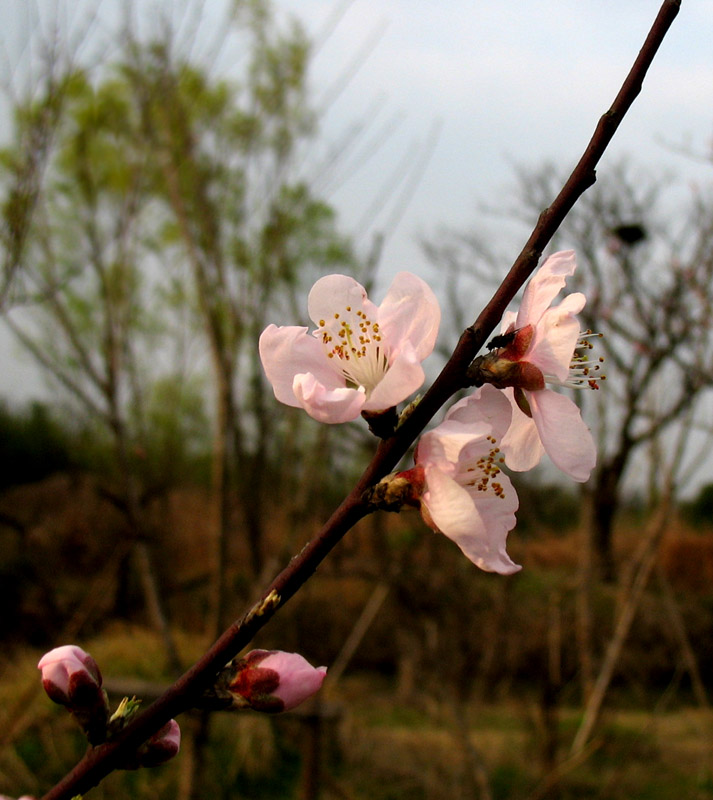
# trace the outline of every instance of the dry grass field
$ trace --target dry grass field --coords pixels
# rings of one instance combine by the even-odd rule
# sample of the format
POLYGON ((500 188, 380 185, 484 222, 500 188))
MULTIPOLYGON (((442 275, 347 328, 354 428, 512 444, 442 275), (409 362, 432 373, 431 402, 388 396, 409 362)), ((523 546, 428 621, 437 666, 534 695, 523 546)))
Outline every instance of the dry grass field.
MULTIPOLYGON (((259 636, 256 645, 303 652, 313 663, 333 665, 376 588, 382 585, 384 599, 342 673, 326 682, 320 706, 276 717, 218 714, 211 729, 205 797, 265 800, 314 797, 315 785, 325 800, 459 800, 536 800, 713 798, 713 712, 697 700, 657 581, 651 580, 615 671, 602 718, 587 749, 570 760, 569 747, 582 717, 576 634, 578 531, 515 531, 510 549, 524 571, 508 579, 476 571, 447 541, 425 529, 415 514, 367 519, 350 535, 308 585, 259 636), (559 673, 556 690, 547 694, 554 645, 559 673), (319 766, 319 781, 307 766, 319 766)), ((18 523, 0 525, 1 591, 14 612, 3 621, 4 647, 0 656, 0 794, 43 793, 77 761, 85 746, 68 715, 46 698, 39 683, 36 662, 44 650, 65 642, 66 631, 99 661, 108 684, 129 678, 139 690, 170 681, 162 641, 148 627, 133 577, 120 557, 123 532, 121 516, 88 476, 54 476, 38 484, 7 490, 0 498, 0 512, 18 523)), ((205 491, 191 487, 168 494, 150 508, 161 583, 182 663, 191 664, 207 643, 204 627, 211 562, 210 513, 205 491)), ((659 550, 660 571, 667 579, 707 691, 713 689, 709 666, 713 653, 713 536, 673 519, 659 550)), ((159 769, 114 774, 90 794, 100 800, 123 798, 177 799, 191 757, 191 718, 183 719, 184 748, 177 760, 159 769)), ((596 667, 610 638, 621 595, 620 586, 597 584, 591 593, 596 667)), ((276 513, 271 531, 274 567, 308 535, 309 523, 295 531, 276 513)), ((623 581, 637 548, 643 521, 632 516, 618 529, 617 552, 623 581)), ((244 553, 238 541, 231 552, 235 614, 240 613, 252 587, 239 568, 244 553)))

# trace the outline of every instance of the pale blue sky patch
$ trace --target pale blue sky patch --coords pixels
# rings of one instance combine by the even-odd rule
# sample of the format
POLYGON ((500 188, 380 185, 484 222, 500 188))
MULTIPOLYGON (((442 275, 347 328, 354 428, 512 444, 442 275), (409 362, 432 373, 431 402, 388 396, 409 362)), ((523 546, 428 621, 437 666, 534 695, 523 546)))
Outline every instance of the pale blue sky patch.
MULTIPOLYGON (((515 162, 533 167, 552 160, 565 169, 575 164, 601 115, 608 108, 640 48, 660 5, 658 0, 546 0, 525 3, 516 0, 272 0, 282 22, 296 15, 312 39, 331 31, 318 42, 310 75, 313 100, 319 104, 333 95, 350 66, 364 52, 363 62, 328 106, 320 125, 320 137, 306 155, 305 172, 325 164, 336 151, 337 161, 321 179, 346 231, 356 233, 363 253, 379 232, 389 233, 383 250, 381 284, 403 268, 428 278, 429 266, 416 238, 445 226, 463 228, 478 224, 480 204, 507 205, 515 162), (363 130, 350 148, 345 145, 355 127, 363 130)), ((602 171, 626 154, 653 168, 668 168, 703 186, 711 182, 713 165, 690 159, 670 146, 687 140, 697 152, 711 151, 713 127, 713 9, 709 0, 683 0, 681 11, 656 58, 643 89, 603 161, 602 171)), ((50 16, 58 3, 53 0, 0 0, 4 64, 27 57, 22 43, 38 14, 50 16)), ((206 0, 201 15, 183 13, 181 29, 187 37, 199 31, 195 52, 209 54, 227 0, 206 0)), ((5 366, 0 392, 19 396, 39 393, 41 385, 25 366, 18 372, 15 349, 1 336, 0 360, 5 366)), ((122 1, 103 0, 87 46, 110 58, 122 1)), ((137 5, 137 17, 153 8, 178 18, 193 0, 148 0, 137 5)), ((91 0, 78 0, 63 18, 77 36, 87 27, 91 0)), ((213 69, 228 69, 238 56, 224 48, 213 69)), ((523 241, 512 241, 512 258, 523 241)))

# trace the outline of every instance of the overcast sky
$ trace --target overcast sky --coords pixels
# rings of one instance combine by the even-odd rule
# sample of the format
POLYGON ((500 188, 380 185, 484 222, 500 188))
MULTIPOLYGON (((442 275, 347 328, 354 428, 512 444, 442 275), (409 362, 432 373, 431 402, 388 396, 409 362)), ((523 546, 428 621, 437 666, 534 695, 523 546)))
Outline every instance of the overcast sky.
MULTIPOLYGON (((429 270, 416 240, 443 225, 460 228, 477 223, 479 203, 505 201, 513 180, 513 162, 535 167, 550 159, 565 169, 578 159, 602 113, 610 106, 658 11, 657 0, 305 0, 273 0, 280 17, 298 16, 316 45, 310 78, 313 102, 324 111, 314 157, 321 161, 332 151, 340 153, 337 166, 320 188, 337 208, 344 227, 365 250, 375 231, 391 231, 382 259, 385 276, 404 268, 424 275, 429 270), (350 131, 363 130, 350 150, 350 131), (391 185, 400 189, 379 206, 391 185)), ((625 154, 656 167, 668 167, 701 184, 711 184, 712 166, 683 156, 675 147, 685 142, 698 152, 711 152, 713 135, 713 1, 683 0, 682 8, 649 73, 642 92, 616 136, 601 169, 625 154)), ((50 12, 57 0, 0 0, 6 64, 21 56, 21 42, 36 15, 32 8, 50 12)), ((39 392, 39 385, 28 368, 20 366, 4 336, 0 341, 0 393, 18 397, 39 392)), ((71 24, 81 25, 88 0, 77 0, 69 16, 71 24)), ((97 38, 110 53, 111 23, 96 25, 97 38)), ((224 0, 206 0, 207 28, 217 17, 224 0)), ((153 7, 180 7, 185 0, 153 1, 153 7)), ((103 0, 101 11, 110 20, 114 0, 103 0)), ((513 244, 510 261, 517 253, 519 242, 513 244)))
MULTIPOLYGON (((329 104, 323 122, 323 139, 336 141, 349 124, 370 117, 372 130, 392 129, 383 148, 332 196, 345 221, 359 235, 364 229, 364 217, 405 157, 415 163, 436 135, 435 145, 412 199, 385 251, 385 270, 418 269, 425 263, 416 239, 442 225, 461 227, 478 222, 478 204, 501 200, 513 182, 513 162, 535 166, 551 159, 563 168, 573 165, 585 147, 600 115, 608 108, 640 48, 660 6, 658 0, 462 0, 351 0, 278 0, 279 8, 297 15, 318 44, 313 64, 312 85, 316 101, 328 96, 335 82, 362 53, 369 52, 337 100, 329 104)), ((666 165, 700 182, 710 182, 712 168, 685 157, 674 149, 684 141, 700 152, 711 151, 713 128, 713 3, 709 0, 683 0, 682 8, 649 73, 642 92, 616 136, 601 169, 625 154, 656 167, 666 165)), ((393 202, 373 221, 376 227, 390 227, 393 202)))

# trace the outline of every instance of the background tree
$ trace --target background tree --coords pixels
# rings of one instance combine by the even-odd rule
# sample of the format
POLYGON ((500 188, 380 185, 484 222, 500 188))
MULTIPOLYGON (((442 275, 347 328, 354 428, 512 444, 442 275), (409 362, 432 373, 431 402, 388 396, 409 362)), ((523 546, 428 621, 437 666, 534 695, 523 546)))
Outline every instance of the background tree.
MULTIPOLYGON (((219 78, 192 57, 190 47, 177 43, 170 26, 148 41, 126 27, 113 63, 92 70, 72 67, 64 77, 67 98, 58 114, 52 142, 41 152, 47 166, 33 195, 32 222, 20 246, 11 241, 26 302, 7 313, 7 326, 54 380, 112 439, 120 490, 116 498, 127 516, 146 595, 174 665, 178 663, 150 559, 144 501, 152 489, 168 487, 192 442, 201 438, 205 407, 188 375, 197 373, 187 354, 190 343, 204 342, 209 356, 214 406, 213 485, 216 505, 217 549, 209 636, 214 637, 225 627, 240 579, 246 589, 265 569, 265 531, 276 523, 276 499, 282 492, 293 521, 320 495, 324 501, 325 475, 333 482, 336 463, 325 456, 329 435, 297 414, 277 416, 264 401, 268 391, 257 353, 258 335, 268 322, 304 318, 303 296, 311 281, 328 269, 353 272, 354 260, 347 240, 337 233, 332 209, 312 193, 299 165, 301 146, 315 131, 304 88, 309 47, 297 25, 278 32, 265 2, 235 3, 222 35, 226 46, 239 47, 242 59, 239 77, 219 78), (248 542, 249 564, 235 565, 235 546, 240 535, 248 542)), ((21 126, 15 144, 6 154, 7 224, 19 228, 15 186, 27 143, 21 126)), ((200 784, 200 748, 196 747, 197 763, 183 793, 187 796, 200 784)), ((17 119, 34 123, 30 102, 17 119)))
MULTIPOLYGON (((570 283, 571 289, 585 292, 588 301, 580 317, 587 328, 603 334, 595 349, 604 356, 607 379, 601 391, 578 393, 580 403, 597 411, 595 422, 599 461, 587 488, 590 504, 590 531, 602 574, 612 580, 616 571, 612 531, 624 484, 638 452, 695 407, 713 381, 713 325, 710 319, 713 301, 713 255, 709 245, 713 228, 713 199, 699 191, 681 201, 680 189, 667 178, 637 171, 629 164, 621 163, 603 175, 569 215, 553 241, 553 249, 574 248, 580 266, 570 283)), ((436 264, 444 265, 464 296, 473 279, 491 284, 495 254, 487 245, 484 234, 448 232, 426 243, 426 251, 436 264)), ((513 219, 531 223, 552 198, 561 177, 551 165, 538 170, 518 170, 519 195, 515 206, 505 212, 513 219)))
MULTIPOLYGON (((5 316, 6 325, 73 403, 111 441, 114 452, 116 489, 110 490, 128 520, 133 550, 150 615, 165 637, 170 661, 178 669, 178 662, 161 604, 147 541, 148 529, 143 516, 141 497, 142 454, 148 451, 144 401, 150 390, 149 360, 158 342, 157 320, 150 312, 151 282, 142 268, 150 253, 142 239, 141 221, 146 209, 144 166, 147 155, 139 150, 133 138, 124 96, 104 87, 94 88, 84 70, 75 69, 63 77, 63 101, 41 185, 36 188, 33 213, 21 250, 17 250, 19 270, 14 280, 26 304, 13 306, 5 316)), ((18 113, 18 146, 7 153, 5 161, 11 165, 21 159, 26 121, 33 122, 32 101, 18 113)), ((15 212, 13 172, 11 167, 5 212, 11 220, 15 212)))
MULTIPOLYGON (((647 449, 670 445, 674 425, 706 415, 705 395, 713 380, 713 330, 711 319, 713 296, 713 255, 709 245, 713 228, 713 200, 704 192, 695 192, 681 201, 680 189, 669 178, 640 172, 624 162, 602 176, 569 215, 553 240, 553 250, 575 248, 579 267, 569 286, 586 294, 588 302, 580 316, 584 327, 603 334, 595 349, 605 357, 606 381, 599 392, 578 392, 577 397, 598 442, 598 463, 585 489, 581 526, 583 539, 578 550, 579 568, 576 629, 582 694, 586 701, 594 687, 596 639, 592 603, 595 576, 612 582, 618 573, 613 530, 628 477, 640 492, 648 491, 650 508, 657 507, 663 487, 658 469, 645 470, 647 449)), ((482 231, 447 233, 425 244, 427 253, 454 278, 462 298, 480 282, 491 283, 497 258, 482 231)), ((531 223, 554 196, 558 182, 556 168, 548 165, 537 170, 518 170, 519 189, 514 206, 506 210, 507 220, 531 223)), ((687 484, 680 480, 671 491, 684 492, 687 484)))
MULTIPOLYGON (((355 263, 348 241, 337 233, 332 209, 312 193, 301 166, 304 147, 314 131, 314 120, 306 102, 305 77, 310 48, 297 25, 278 31, 266 3, 234 3, 222 33, 223 45, 247 54, 238 77, 218 78, 190 57, 191 47, 177 42, 169 26, 148 42, 126 27, 113 64, 92 70, 68 67, 62 83, 70 100, 62 106, 52 143, 40 151, 47 167, 32 197, 35 216, 31 245, 22 249, 22 288, 31 303, 7 315, 8 326, 50 374, 116 437, 121 475, 136 474, 138 452, 144 473, 151 462, 146 432, 158 421, 169 424, 157 411, 156 399, 171 393, 174 416, 189 402, 196 412, 182 420, 202 419, 195 384, 185 378, 197 370, 187 353, 201 339, 207 344, 215 399, 213 469, 219 535, 216 622, 224 617, 229 537, 239 528, 248 543, 249 567, 254 577, 262 572, 265 558, 266 485, 273 500, 281 486, 293 509, 304 508, 308 498, 298 481, 300 463, 314 471, 321 463, 327 476, 334 471, 310 456, 309 436, 316 435, 322 452, 329 436, 289 412, 280 417, 266 411, 264 382, 255 342, 267 322, 305 317, 301 299, 307 286, 324 270, 352 270, 355 263)), ((16 178, 27 149, 27 126, 35 123, 34 100, 18 110, 17 143, 6 152, 6 221, 17 228, 16 178)), ((171 441, 195 440, 182 429, 171 441)), ((164 457, 160 469, 177 465, 164 457)), ((40 107, 61 105, 45 99, 40 107)), ((153 483, 167 482, 155 472, 153 483)))
MULTIPOLYGON (((355 265, 347 241, 336 233, 333 211, 312 193, 298 166, 301 145, 314 131, 305 93, 305 75, 310 48, 297 25, 284 33, 276 29, 266 3, 236 3, 233 24, 249 54, 242 78, 211 81, 203 69, 189 62, 168 39, 145 46, 132 36, 127 40, 128 58, 120 76, 131 89, 133 107, 140 116, 142 137, 153 158, 152 191, 160 210, 162 244, 172 263, 171 280, 178 282, 207 342, 215 391, 214 483, 218 510, 219 573, 217 607, 218 630, 224 626, 229 538, 238 520, 249 545, 250 565, 254 578, 263 572, 265 553, 266 502, 274 502, 275 493, 298 474, 300 457, 288 443, 296 437, 264 403, 268 392, 257 353, 256 340, 268 322, 305 317, 301 301, 306 287, 323 271, 351 269, 355 265), (230 496, 237 491, 239 518, 230 496)), ((298 435, 302 452, 310 444, 298 435)))
MULTIPOLYGON (((581 318, 587 327, 604 335, 600 346, 609 365, 607 383, 599 394, 585 393, 583 403, 596 406, 599 456, 591 487, 591 535, 603 575, 611 580, 616 573, 613 528, 625 478, 646 444, 662 440, 664 431, 698 409, 702 412, 701 398, 713 383, 713 253, 709 247, 713 230, 713 199, 705 192, 695 191, 682 202, 679 188, 668 177, 644 174, 623 162, 601 181, 569 218, 556 238, 555 247, 574 247, 582 267, 575 275, 572 286, 586 293, 588 300, 581 318)), ((538 174, 522 175, 524 204, 531 209, 556 182, 555 171, 549 167, 538 174)))

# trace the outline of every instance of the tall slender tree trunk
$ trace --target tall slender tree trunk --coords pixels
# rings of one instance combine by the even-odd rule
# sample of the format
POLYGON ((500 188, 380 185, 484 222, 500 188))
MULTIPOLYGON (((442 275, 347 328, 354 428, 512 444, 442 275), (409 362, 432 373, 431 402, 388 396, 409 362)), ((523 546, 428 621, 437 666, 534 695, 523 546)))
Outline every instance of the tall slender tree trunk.
POLYGON ((111 425, 114 436, 118 462, 124 485, 123 492, 126 505, 126 514, 133 542, 133 561, 142 591, 146 609, 151 625, 161 636, 164 646, 168 664, 174 674, 180 675, 182 667, 175 643, 162 602, 159 585, 148 542, 146 526, 143 521, 136 478, 133 473, 128 453, 126 430, 120 417, 115 412, 111 425))
POLYGON ((593 505, 590 520, 592 528, 591 539, 594 549, 596 571, 603 580, 613 583, 616 579, 617 571, 613 538, 615 518, 620 504, 621 481, 631 453, 631 445, 624 444, 612 458, 601 465, 596 474, 593 495, 593 505))
POLYGON ((580 690, 582 702, 586 703, 591 691, 594 680, 592 626, 593 540, 595 505, 594 493, 585 489, 583 493, 583 512, 578 534, 579 541, 578 552, 578 576, 576 598, 576 636, 580 678, 580 690))
POLYGON ((575 755, 582 751, 588 742, 600 716, 602 707, 625 642, 638 609, 643 594, 656 563, 659 545, 666 528, 671 506, 671 496, 666 496, 649 522, 645 535, 645 545, 642 549, 633 579, 616 623, 613 635, 608 645, 596 680, 587 700, 582 720, 571 747, 570 755, 575 755))
POLYGON ((215 569, 213 586, 212 617, 209 634, 214 638, 218 636, 226 626, 228 614, 227 601, 229 593, 228 564, 232 526, 231 501, 231 494, 234 488, 233 473, 235 461, 233 431, 234 419, 232 382, 232 374, 222 368, 216 367, 217 395, 217 416, 213 458, 213 489, 216 512, 216 530, 215 569))

